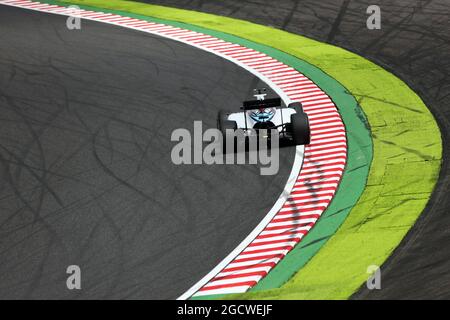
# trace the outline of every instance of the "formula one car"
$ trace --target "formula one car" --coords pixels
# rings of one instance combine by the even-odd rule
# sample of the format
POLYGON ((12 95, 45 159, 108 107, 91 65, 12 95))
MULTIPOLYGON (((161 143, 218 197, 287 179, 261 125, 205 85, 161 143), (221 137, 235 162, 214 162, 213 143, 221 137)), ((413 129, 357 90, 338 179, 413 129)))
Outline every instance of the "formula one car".
POLYGON ((260 130, 264 129, 268 130, 277 128, 280 138, 289 139, 296 145, 306 145, 310 143, 310 130, 308 116, 303 111, 302 105, 298 102, 290 103, 287 107, 283 107, 280 98, 265 99, 266 93, 266 89, 262 89, 255 89, 255 94, 256 100, 244 101, 240 112, 234 112, 220 111, 217 124, 224 137, 227 137, 227 129, 235 130, 243 129, 245 135, 256 135, 260 138, 260 130))

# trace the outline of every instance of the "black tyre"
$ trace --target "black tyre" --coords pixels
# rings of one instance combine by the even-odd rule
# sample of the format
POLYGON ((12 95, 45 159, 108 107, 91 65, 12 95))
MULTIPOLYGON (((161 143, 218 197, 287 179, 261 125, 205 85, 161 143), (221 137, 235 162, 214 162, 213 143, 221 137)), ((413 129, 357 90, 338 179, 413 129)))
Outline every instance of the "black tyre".
POLYGON ((306 114, 300 112, 291 115, 291 125, 290 127, 293 141, 295 145, 306 145, 310 143, 310 130, 308 118, 306 114))
POLYGON ((297 111, 297 113, 303 113, 303 108, 301 103, 299 102, 293 102, 288 105, 288 108, 291 108, 297 111))
POLYGON ((220 111, 218 117, 218 129, 222 132, 223 138, 222 144, 223 152, 225 153, 226 142, 230 133, 226 131, 233 130, 233 131, 237 130, 237 125, 236 121, 234 121, 228 120, 228 113, 225 111, 220 111))
POLYGON ((237 125, 236 121, 232 121, 228 120, 228 113, 225 111, 220 111, 218 117, 218 129, 221 130, 224 135, 225 135, 227 129, 237 130, 237 125))

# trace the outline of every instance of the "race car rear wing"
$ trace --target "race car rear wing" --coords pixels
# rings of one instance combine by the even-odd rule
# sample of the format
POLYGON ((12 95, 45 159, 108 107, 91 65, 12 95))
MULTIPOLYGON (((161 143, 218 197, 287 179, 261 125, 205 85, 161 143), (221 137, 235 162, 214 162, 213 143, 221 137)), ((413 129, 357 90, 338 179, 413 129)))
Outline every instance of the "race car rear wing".
POLYGON ((282 103, 281 102, 281 98, 273 98, 269 99, 261 100, 256 100, 244 101, 241 110, 248 111, 246 110, 251 110, 263 108, 266 108, 281 107, 282 103))

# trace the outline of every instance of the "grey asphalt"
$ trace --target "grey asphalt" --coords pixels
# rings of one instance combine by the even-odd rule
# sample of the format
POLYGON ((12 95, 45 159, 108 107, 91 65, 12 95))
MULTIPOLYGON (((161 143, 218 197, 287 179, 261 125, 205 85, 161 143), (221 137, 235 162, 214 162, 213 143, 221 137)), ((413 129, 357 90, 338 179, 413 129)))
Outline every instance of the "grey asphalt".
POLYGON ((183 44, 131 30, 83 20, 80 30, 67 30, 65 17, 39 13, 0 5, 0 299, 175 299, 208 272, 236 246, 258 223, 277 199, 288 177, 294 156, 294 149, 290 147, 282 149, 279 174, 272 176, 261 176, 256 165, 173 165, 170 154, 175 142, 170 141, 172 131, 177 128, 192 129, 194 120, 203 120, 205 128, 215 127, 218 109, 237 109, 243 100, 250 98, 253 87, 264 85, 251 74, 223 59, 183 44), (81 269, 81 290, 69 291, 66 286, 66 267, 77 264, 81 269))
POLYGON ((382 267, 382 290, 368 291, 364 286, 352 297, 356 299, 450 299, 450 198, 448 194, 450 190, 450 168, 448 164, 450 149, 449 139, 450 125, 450 2, 446 0, 382 0, 378 1, 364 0, 280 0, 276 1, 264 0, 237 0, 215 1, 191 0, 152 0, 148 2, 211 13, 243 19, 279 28, 343 47, 367 58, 384 67, 401 78, 422 98, 433 113, 440 127, 444 145, 444 159, 439 180, 428 206, 414 226, 390 258, 382 267), (367 7, 374 4, 380 5, 381 11, 381 30, 370 30, 366 29, 367 7))

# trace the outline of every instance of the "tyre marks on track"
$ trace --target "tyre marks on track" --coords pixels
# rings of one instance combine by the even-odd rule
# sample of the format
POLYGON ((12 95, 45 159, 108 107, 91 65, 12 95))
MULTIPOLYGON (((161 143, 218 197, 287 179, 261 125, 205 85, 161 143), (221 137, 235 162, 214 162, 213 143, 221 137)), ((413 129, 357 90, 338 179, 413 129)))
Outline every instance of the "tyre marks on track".
MULTIPOLYGON (((213 270, 181 296, 180 299, 216 294, 238 293, 245 292, 255 285, 306 235, 329 205, 337 189, 346 164, 347 150, 346 133, 344 125, 337 109, 330 97, 308 78, 293 68, 261 52, 205 34, 172 26, 114 14, 85 10, 80 10, 75 14, 82 18, 116 25, 158 35, 188 44, 220 56, 246 69, 271 86, 282 98, 286 104, 297 101, 302 103, 304 111, 308 114, 311 128, 311 144, 305 147, 297 147, 296 161, 301 163, 303 152, 303 164, 300 171, 300 163, 294 164, 293 172, 295 180, 285 191, 266 217, 243 242, 213 270)), ((63 15, 74 15, 74 9, 25 0, 7 0, 0 3, 38 11, 63 15)))

